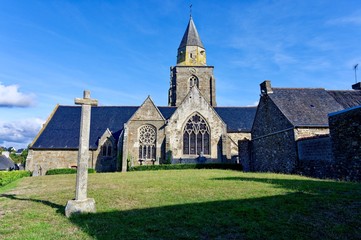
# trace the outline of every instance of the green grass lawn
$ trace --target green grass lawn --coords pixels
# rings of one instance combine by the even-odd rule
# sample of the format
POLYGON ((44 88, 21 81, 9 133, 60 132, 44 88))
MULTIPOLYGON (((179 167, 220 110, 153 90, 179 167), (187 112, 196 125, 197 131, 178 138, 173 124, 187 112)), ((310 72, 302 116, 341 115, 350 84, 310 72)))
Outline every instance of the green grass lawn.
POLYGON ((167 171, 156 171, 98 174, 89 175, 88 196, 96 199, 97 213, 79 216, 68 219, 63 215, 66 202, 74 197, 75 175, 59 175, 19 179, 5 188, 0 188, 0 238, 7 239, 182 239, 361 239, 361 184, 319 180, 289 175, 245 173, 228 170, 171 170, 167 171))

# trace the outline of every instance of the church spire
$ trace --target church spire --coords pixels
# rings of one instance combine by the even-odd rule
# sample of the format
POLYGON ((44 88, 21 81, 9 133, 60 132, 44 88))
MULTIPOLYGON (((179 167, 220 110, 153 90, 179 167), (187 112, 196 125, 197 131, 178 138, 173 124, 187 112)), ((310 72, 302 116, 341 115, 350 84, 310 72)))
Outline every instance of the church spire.
POLYGON ((205 49, 199 35, 193 20, 192 16, 190 16, 190 19, 178 49, 177 65, 194 66, 202 66, 206 65, 206 60, 205 49))
POLYGON ((179 46, 179 48, 182 48, 186 46, 196 46, 204 48, 203 44, 200 38, 197 30, 194 23, 192 16, 190 16, 190 19, 186 30, 184 34, 181 42, 179 46))

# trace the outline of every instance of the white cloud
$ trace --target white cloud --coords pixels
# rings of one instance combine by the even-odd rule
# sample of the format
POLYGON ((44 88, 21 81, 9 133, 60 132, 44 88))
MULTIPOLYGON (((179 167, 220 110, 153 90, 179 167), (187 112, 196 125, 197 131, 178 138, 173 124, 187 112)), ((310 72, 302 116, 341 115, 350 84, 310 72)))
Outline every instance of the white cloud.
POLYGON ((3 85, 0 81, 0 107, 28 107, 33 105, 34 103, 34 95, 32 94, 26 94, 19 92, 19 86, 17 85, 11 85, 7 86, 3 85))
MULTIPOLYGON (((26 147, 32 141, 39 131, 41 127, 44 122, 44 120, 37 118, 26 119, 17 121, 7 122, 0 122, 0 145, 5 145, 10 142, 17 146, 22 145, 20 146, 26 147)), ((9 147, 11 146, 6 146, 9 147)))

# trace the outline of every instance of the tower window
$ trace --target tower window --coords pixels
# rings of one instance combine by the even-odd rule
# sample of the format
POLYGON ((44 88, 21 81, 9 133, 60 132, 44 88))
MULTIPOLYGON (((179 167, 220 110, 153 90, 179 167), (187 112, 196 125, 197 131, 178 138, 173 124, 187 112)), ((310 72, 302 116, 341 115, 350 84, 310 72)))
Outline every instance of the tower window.
POLYGON ((184 128, 183 135, 183 154, 190 155, 201 154, 201 152, 206 155, 210 154, 210 133, 209 128, 205 119, 198 114, 195 114, 188 120, 184 128))
POLYGON ((196 76, 192 75, 189 79, 189 84, 190 88, 194 86, 200 87, 199 86, 198 78, 196 76))
POLYGON ((150 125, 145 125, 140 128, 139 133, 139 159, 142 160, 155 160, 156 158, 156 146, 155 148, 156 140, 156 128, 150 125))

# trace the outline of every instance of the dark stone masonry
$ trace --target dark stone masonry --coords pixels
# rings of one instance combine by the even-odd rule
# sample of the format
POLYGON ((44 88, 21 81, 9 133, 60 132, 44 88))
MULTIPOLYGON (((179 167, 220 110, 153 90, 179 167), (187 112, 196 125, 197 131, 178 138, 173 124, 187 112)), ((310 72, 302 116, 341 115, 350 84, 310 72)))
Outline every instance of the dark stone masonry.
POLYGON ((357 181, 361 181, 361 106, 360 106, 339 112, 330 114, 329 119, 330 129, 330 133, 332 141, 332 150, 334 158, 334 161, 337 166, 335 174, 337 178, 341 178, 346 180, 357 181))

